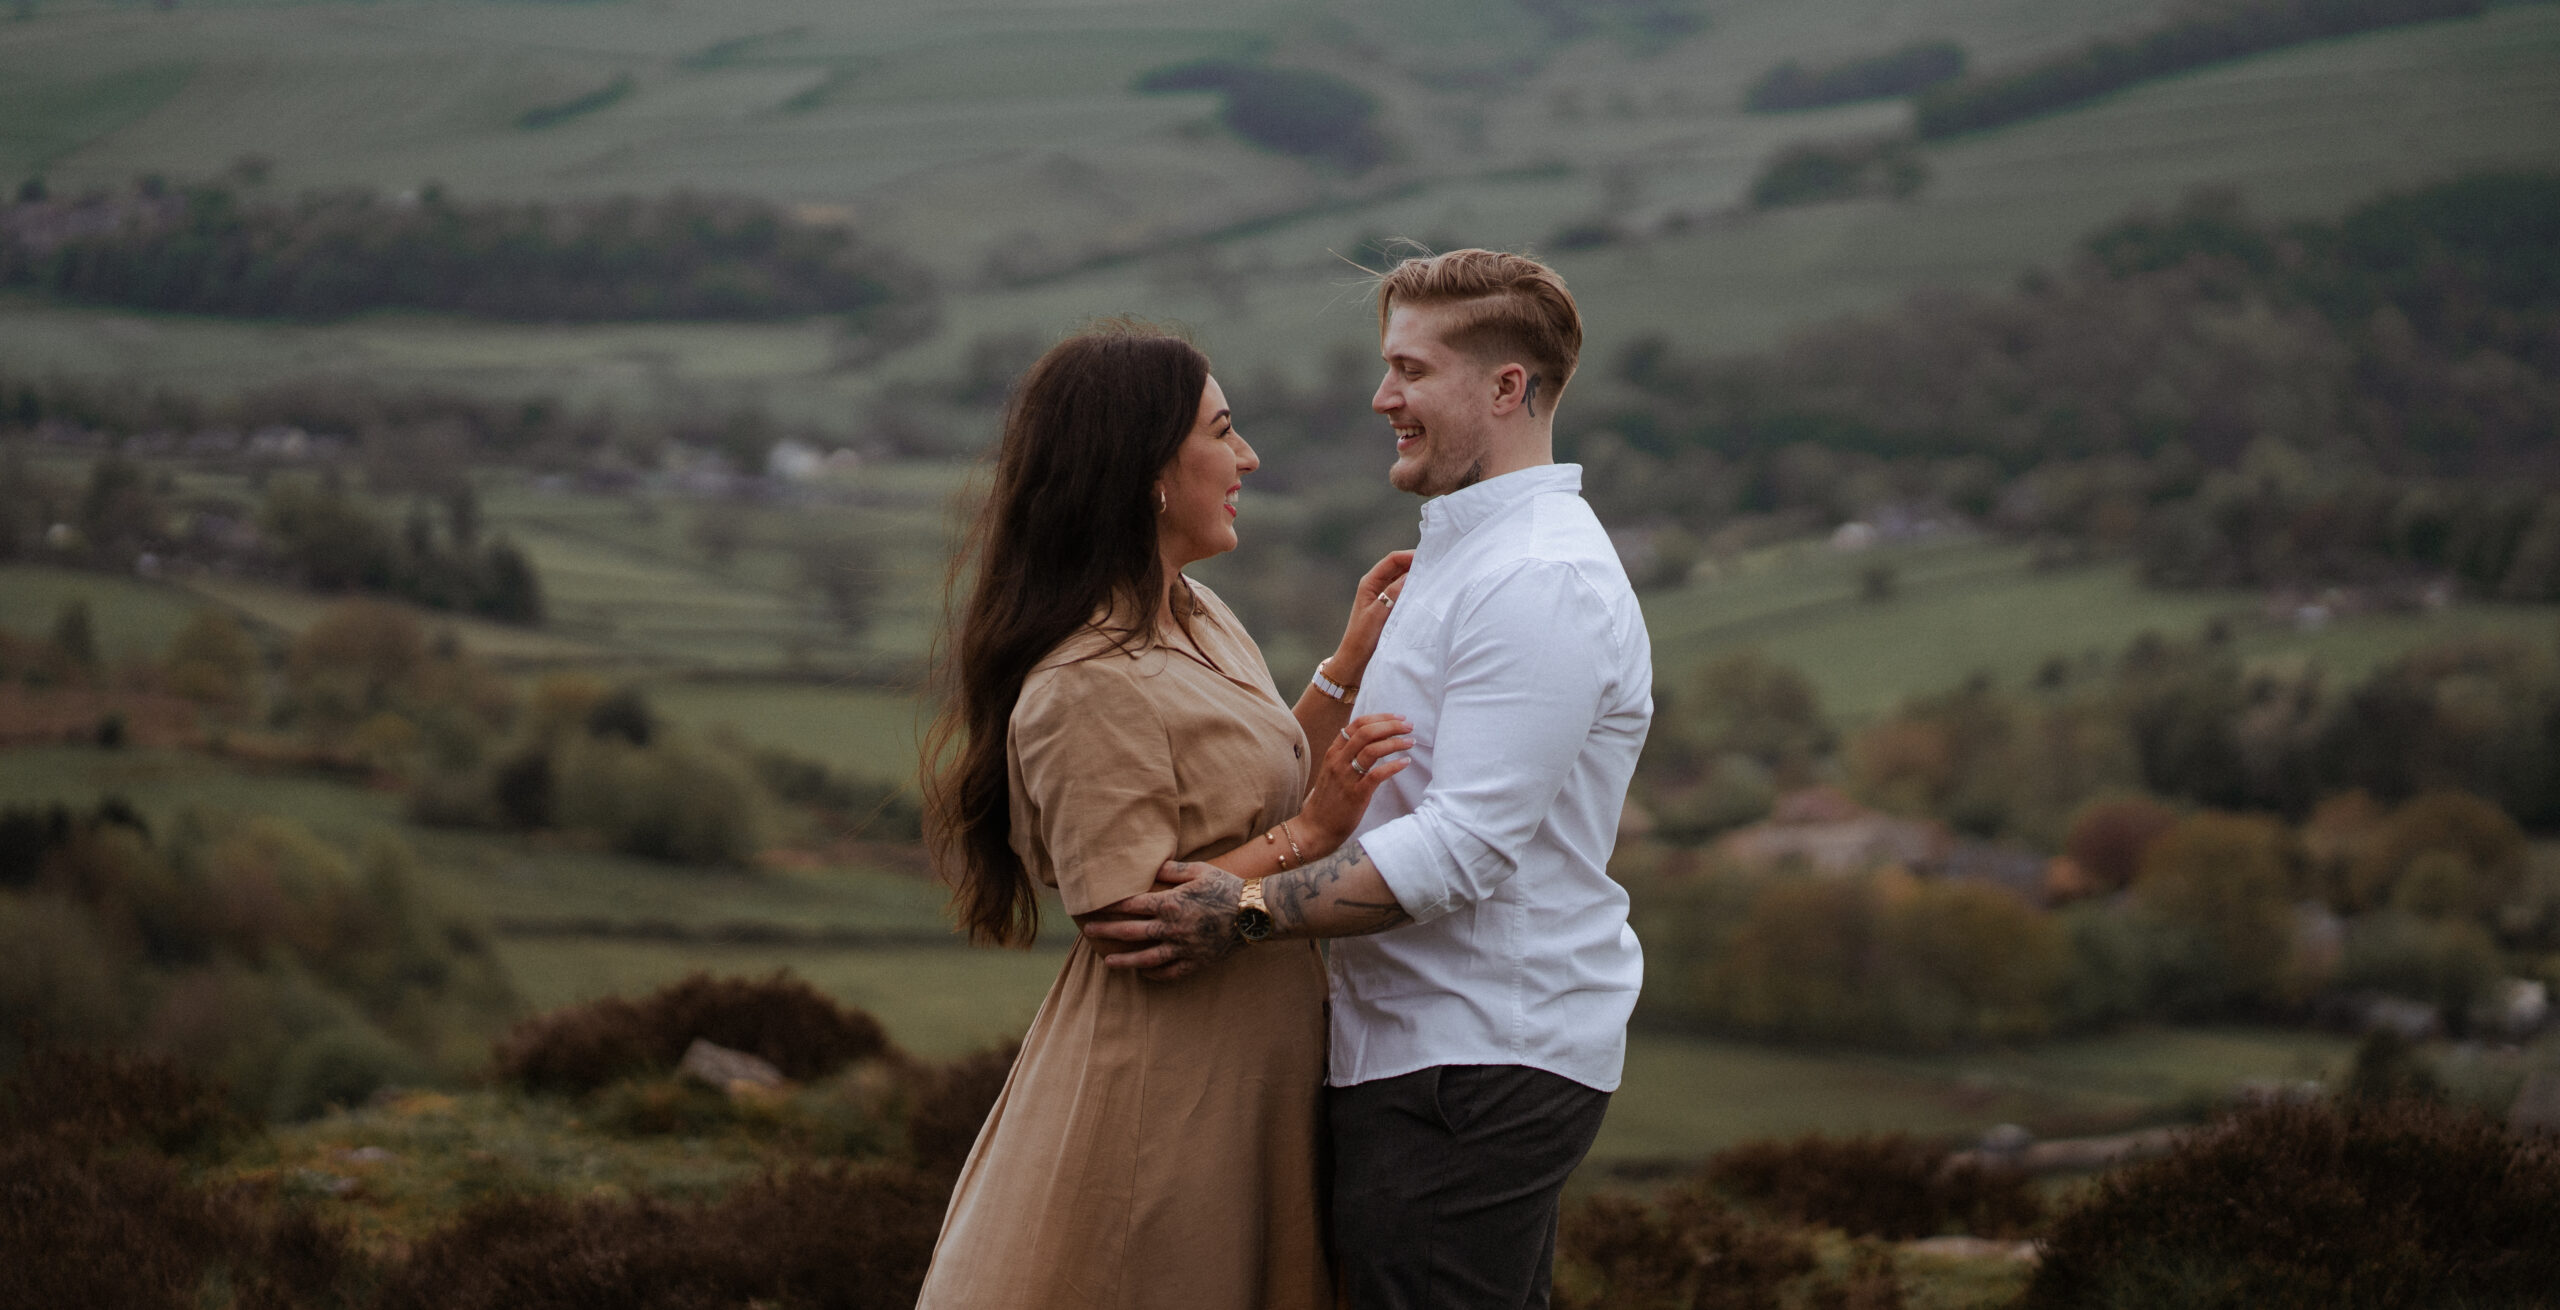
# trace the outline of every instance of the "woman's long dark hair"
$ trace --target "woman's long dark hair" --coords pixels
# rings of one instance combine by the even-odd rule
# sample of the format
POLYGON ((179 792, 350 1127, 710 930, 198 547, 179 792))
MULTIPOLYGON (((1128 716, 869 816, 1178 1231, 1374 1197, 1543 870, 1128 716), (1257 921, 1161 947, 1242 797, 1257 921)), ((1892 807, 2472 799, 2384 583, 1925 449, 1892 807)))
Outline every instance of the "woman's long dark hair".
POLYGON ((937 868, 954 889, 954 913, 974 941, 1025 946, 1036 937, 1040 915, 1033 880, 1011 847, 1007 742, 1009 718, 1031 670, 1099 612, 1129 616, 1130 628, 1109 634, 1125 646, 1150 643, 1166 581, 1158 549, 1156 479, 1192 429, 1209 374, 1208 360, 1187 342, 1147 325, 1119 321, 1071 338, 1050 349, 1017 384, 1006 412, 991 485, 952 568, 950 608, 959 611, 935 665, 940 705, 923 751, 927 838, 937 868))

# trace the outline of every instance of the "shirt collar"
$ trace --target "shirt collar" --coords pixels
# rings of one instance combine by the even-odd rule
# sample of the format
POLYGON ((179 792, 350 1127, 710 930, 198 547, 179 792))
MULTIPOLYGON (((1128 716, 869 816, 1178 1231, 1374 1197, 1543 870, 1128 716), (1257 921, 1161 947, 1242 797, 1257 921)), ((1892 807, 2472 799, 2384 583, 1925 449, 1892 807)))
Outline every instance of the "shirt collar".
POLYGON ((1422 532, 1426 535, 1452 533, 1462 536, 1526 498, 1552 492, 1580 493, 1582 470, 1578 464, 1558 463, 1533 466, 1486 480, 1426 502, 1421 509, 1422 532))

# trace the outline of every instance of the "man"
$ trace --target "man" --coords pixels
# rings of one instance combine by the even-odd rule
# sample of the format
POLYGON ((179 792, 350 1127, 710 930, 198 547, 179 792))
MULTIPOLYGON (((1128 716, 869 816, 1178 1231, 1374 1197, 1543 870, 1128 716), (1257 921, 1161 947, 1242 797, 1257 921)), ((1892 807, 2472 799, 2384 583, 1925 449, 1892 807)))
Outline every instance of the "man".
POLYGON ((1328 1109, 1333 1150, 1332 1224, 1344 1285, 1360 1310, 1546 1306, 1560 1190, 1593 1141, 1624 1061, 1625 1027, 1643 972, 1624 893, 1605 873, 1624 798, 1651 716, 1649 648, 1640 610, 1607 536, 1579 493, 1579 467, 1553 463, 1552 415, 1576 364, 1582 333, 1574 301, 1554 271, 1516 254, 1466 250, 1408 260, 1382 277, 1378 300, 1386 374, 1372 402, 1396 435, 1392 485, 1425 498, 1420 541, 1373 660, 1353 681, 1362 713, 1397 712, 1412 723, 1410 765, 1380 787, 1352 841, 1328 858, 1247 885, 1211 864, 1169 864, 1162 879, 1180 886, 1121 903, 1136 918, 1087 926, 1088 937, 1147 945, 1110 963, 1175 979, 1266 937, 1333 937, 1328 1109))

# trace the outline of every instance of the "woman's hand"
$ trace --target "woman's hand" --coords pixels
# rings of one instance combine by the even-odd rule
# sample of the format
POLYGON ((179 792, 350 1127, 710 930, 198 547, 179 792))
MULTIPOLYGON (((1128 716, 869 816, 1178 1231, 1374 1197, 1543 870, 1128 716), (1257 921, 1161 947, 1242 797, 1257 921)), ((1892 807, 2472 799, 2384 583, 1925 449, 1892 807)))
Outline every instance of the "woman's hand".
POLYGON ((1358 685, 1413 561, 1414 551, 1402 550, 1388 553, 1361 578, 1341 644, 1327 662, 1327 675, 1340 684, 1358 685))
POLYGON ((1356 827, 1377 787, 1407 766, 1407 758, 1388 758, 1413 746, 1409 721, 1395 714, 1373 714, 1354 719, 1329 742, 1320 761, 1306 801, 1291 829, 1303 844, 1291 868, 1337 849, 1356 827))

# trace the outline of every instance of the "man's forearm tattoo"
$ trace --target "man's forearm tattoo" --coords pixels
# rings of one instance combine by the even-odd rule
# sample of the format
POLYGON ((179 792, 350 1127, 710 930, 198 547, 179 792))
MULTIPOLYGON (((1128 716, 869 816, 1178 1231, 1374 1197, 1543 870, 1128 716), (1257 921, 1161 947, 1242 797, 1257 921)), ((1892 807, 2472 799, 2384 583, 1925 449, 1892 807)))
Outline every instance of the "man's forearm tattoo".
POLYGON ((1365 854, 1356 842, 1346 843, 1338 852, 1302 869, 1264 879, 1264 895, 1277 930, 1286 936, 1303 932, 1320 914, 1331 923, 1316 935, 1329 937, 1371 935, 1413 922, 1410 916, 1392 897, 1384 900, 1354 899, 1343 884, 1352 871, 1365 864, 1365 854))

